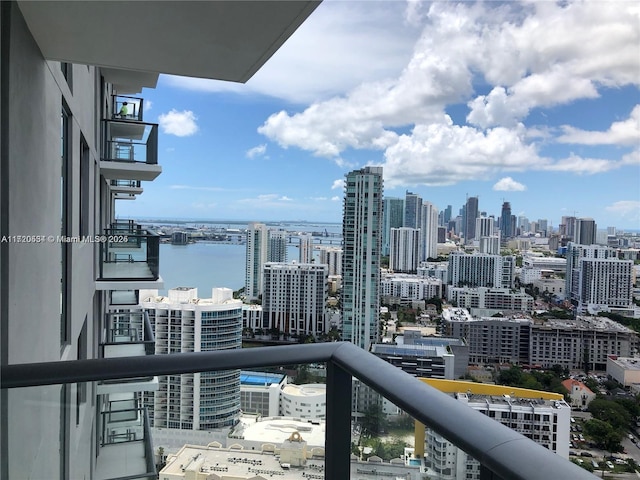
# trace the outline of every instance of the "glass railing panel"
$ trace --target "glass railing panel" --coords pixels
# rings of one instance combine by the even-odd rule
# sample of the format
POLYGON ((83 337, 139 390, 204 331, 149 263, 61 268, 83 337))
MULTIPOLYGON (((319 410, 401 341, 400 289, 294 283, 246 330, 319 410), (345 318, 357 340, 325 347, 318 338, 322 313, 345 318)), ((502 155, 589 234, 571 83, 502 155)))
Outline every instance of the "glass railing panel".
POLYGON ((143 98, 120 95, 112 95, 112 118, 117 119, 135 121, 143 121, 143 104, 144 100, 143 98))
POLYGON ((140 122, 131 122, 119 120, 105 120, 103 128, 103 147, 101 160, 132 163, 142 163, 152 165, 157 165, 157 143, 158 139, 157 124, 144 123, 140 122))
POLYGON ((131 180, 118 179, 114 180, 110 180, 110 185, 113 187, 136 188, 141 188, 141 181, 137 180, 131 180))
POLYGON ((159 237, 144 230, 139 233, 133 233, 116 230, 106 229, 103 237, 105 241, 100 243, 100 255, 101 259, 99 280, 157 280, 159 272, 159 237))
POLYGON ((41 472, 34 476, 41 478, 93 478, 97 480, 128 479, 157 479, 156 457, 153 451, 152 440, 145 409, 136 407, 136 399, 112 401, 107 397, 96 394, 96 386, 92 381, 69 384, 10 389, 3 392, 3 413, 6 417, 6 443, 0 468, 0 477, 18 479, 26 478, 26 472, 41 472), (101 411, 111 406, 113 410, 101 411))

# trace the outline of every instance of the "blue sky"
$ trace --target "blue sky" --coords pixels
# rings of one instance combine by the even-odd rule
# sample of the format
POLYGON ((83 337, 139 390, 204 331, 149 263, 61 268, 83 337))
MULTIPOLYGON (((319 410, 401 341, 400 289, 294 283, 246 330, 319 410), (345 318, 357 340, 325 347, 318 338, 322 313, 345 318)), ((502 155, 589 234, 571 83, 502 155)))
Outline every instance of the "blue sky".
POLYGON ((386 196, 402 197, 408 189, 443 209, 450 204, 456 214, 468 195, 478 195, 480 210, 498 216, 503 200, 510 201, 514 213, 533 220, 548 219, 555 228, 564 214, 595 218, 598 225, 640 230, 640 3, 633 1, 605 2, 496 2, 478 3, 326 0, 249 82, 242 84, 161 75, 156 89, 142 91, 146 103, 145 120, 160 123, 159 160, 164 172, 155 182, 144 183, 144 193, 134 202, 121 201, 117 208, 118 216, 210 219, 342 221, 342 180, 348 171, 366 165, 383 165, 386 196))

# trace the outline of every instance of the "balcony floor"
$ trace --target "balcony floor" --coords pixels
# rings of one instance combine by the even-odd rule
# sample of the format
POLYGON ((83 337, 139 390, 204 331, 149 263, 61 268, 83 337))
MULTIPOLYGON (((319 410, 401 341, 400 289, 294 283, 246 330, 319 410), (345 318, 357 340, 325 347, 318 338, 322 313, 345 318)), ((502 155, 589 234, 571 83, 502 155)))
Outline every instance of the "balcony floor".
POLYGON ((147 473, 144 442, 142 441, 124 443, 107 445, 101 448, 96 463, 95 476, 96 480, 105 480, 139 474, 147 473))
POLYGON ((103 263, 103 279, 146 279, 153 280, 153 275, 148 265, 144 262, 116 262, 112 263, 103 263))

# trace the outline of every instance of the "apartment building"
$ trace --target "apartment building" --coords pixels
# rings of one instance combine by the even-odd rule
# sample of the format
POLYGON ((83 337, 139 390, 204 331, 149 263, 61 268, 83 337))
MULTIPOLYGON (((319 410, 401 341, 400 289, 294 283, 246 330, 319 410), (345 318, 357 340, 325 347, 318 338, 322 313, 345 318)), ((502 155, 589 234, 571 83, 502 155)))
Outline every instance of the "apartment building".
POLYGON ((264 267, 264 290, 262 308, 262 329, 277 329, 284 334, 309 335, 318 335, 328 332, 329 328, 326 316, 326 304, 328 296, 327 275, 328 269, 327 265, 311 263, 307 264, 267 262, 264 267))
MULTIPOLYGON (((231 288, 213 288, 211 298, 199 298, 197 288, 179 287, 169 290, 167 296, 159 296, 157 292, 141 291, 140 304, 148 315, 155 337, 155 355, 233 349, 241 349, 242 313, 242 301, 233 299, 231 288)), ((240 414, 240 370, 223 371, 164 376, 159 378, 159 387, 157 391, 144 395, 151 425, 155 429, 196 430, 212 430, 232 426, 237 422, 240 414)), ((176 438, 181 434, 176 432, 176 438)))
MULTIPOLYGON (((479 391, 488 389, 489 393, 473 393, 476 389, 467 382, 459 382, 458 391, 448 393, 459 401, 518 432, 565 458, 569 457, 571 407, 563 400, 561 395, 522 389, 515 395, 512 387, 494 386, 480 386, 479 391), (468 388, 462 392, 463 385, 468 388)), ((443 480, 465 479, 474 480, 481 480, 480 462, 449 442, 443 437, 427 429, 425 437, 425 460, 428 468, 427 473, 443 480)), ((416 438, 416 446, 420 439, 416 438)))
POLYGON ((581 316, 574 320, 559 320, 553 319, 534 323, 531 329, 530 363, 547 368, 557 364, 572 369, 583 369, 605 371, 607 367, 607 358, 611 355, 622 357, 629 357, 637 348, 638 338, 635 332, 610 319, 602 317, 581 316))
POLYGON ((593 308, 616 309, 628 309, 632 306, 633 292, 633 260, 622 260, 616 257, 617 252, 613 249, 605 246, 591 245, 584 245, 569 243, 567 250, 567 267, 565 297, 577 305, 579 313, 586 313, 593 308))
POLYGON ((319 246, 320 256, 320 263, 328 266, 328 275, 331 276, 342 275, 342 256, 343 252, 341 248, 337 247, 327 246, 319 246))
POLYGON ((389 269, 394 272, 403 273, 415 273, 420 259, 420 246, 421 230, 412 228, 402 227, 398 228, 392 228, 390 232, 390 244, 389 269))
POLYGON ((483 254, 466 254, 462 252, 452 252, 449 257, 449 270, 448 274, 449 284, 455 287, 492 287, 513 288, 515 280, 515 257, 511 256, 507 256, 483 254))
POLYGON ((454 302, 458 307, 471 309, 473 313, 484 310, 497 312, 512 311, 517 311, 532 312, 534 305, 534 299, 522 289, 518 290, 512 290, 508 288, 494 288, 480 287, 476 288, 450 287, 447 290, 447 297, 449 302, 454 302))
MULTIPOLYGON (((415 300, 428 300, 432 298, 442 298, 444 287, 442 280, 428 277, 424 278, 408 274, 383 274, 380 283, 380 292, 382 296, 389 299, 393 298, 401 303, 408 302, 415 300)), ((390 301, 387 303, 394 303, 390 301)))
POLYGON ((342 270, 343 292, 342 290, 343 338, 367 350, 371 344, 377 341, 379 334, 379 292, 383 186, 382 167, 367 167, 347 173, 345 180, 343 212, 343 234, 344 248, 342 270))
MULTIPOLYGON (((318 2, 49 2, 7 1, 0 4, 2 60, 1 156, 0 235, 16 241, 0 243, 1 365, 151 354, 154 340, 144 313, 137 306, 139 289, 163 288, 159 272, 159 237, 134 222, 116 222, 120 201, 130 201, 143 191, 145 181, 153 181, 162 171, 158 148, 159 127, 146 116, 143 88, 155 88, 159 72, 245 83, 315 9, 318 2)), ((141 401, 142 392, 158 388, 157 378, 2 390, 0 401, 0 478, 63 478, 67 479, 156 478, 146 413, 141 401)))

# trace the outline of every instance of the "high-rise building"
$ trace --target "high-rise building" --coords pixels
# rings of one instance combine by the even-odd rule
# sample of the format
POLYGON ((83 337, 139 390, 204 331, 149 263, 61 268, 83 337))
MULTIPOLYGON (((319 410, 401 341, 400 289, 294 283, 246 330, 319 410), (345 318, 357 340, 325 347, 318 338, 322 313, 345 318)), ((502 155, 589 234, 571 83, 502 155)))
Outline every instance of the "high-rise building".
POLYGON ((421 220, 421 212, 422 198, 418 195, 407 191, 405 198, 405 206, 404 221, 402 226, 410 228, 420 228, 421 220))
POLYGON ((245 282, 245 295, 247 299, 256 299, 262 294, 263 286, 263 268, 268 259, 268 231, 266 225, 261 223, 253 222, 248 225, 246 236, 246 259, 245 282))
POLYGON ((389 260, 389 269, 394 272, 411 273, 415 273, 419 264, 420 230, 405 227, 391 229, 391 246, 389 260))
POLYGON ((438 232, 438 208, 430 202, 424 201, 421 207, 420 240, 420 261, 425 261, 431 258, 435 259, 437 256, 438 232))
POLYGON ((299 236, 299 263, 313 263, 313 236, 310 234, 303 234, 299 236))
POLYGON ((514 236, 513 229, 512 220, 511 207, 509 202, 504 202, 502 206, 500 221, 500 231, 502 239, 506 239, 510 238, 514 236))
POLYGON ((561 224, 564 225, 564 230, 563 234, 570 239, 575 240, 576 222, 577 220, 575 216, 563 216, 561 220, 561 224))
POLYGON ((605 246, 569 243, 567 250, 567 267, 565 296, 577 305, 579 313, 586 313, 590 308, 602 309, 620 308, 626 309, 631 307, 633 298, 633 261, 617 259, 615 250, 605 246))
POLYGON ((461 252, 452 252, 449 257, 449 272, 448 274, 449 284, 455 287, 492 287, 513 288, 515 279, 515 257, 511 256, 492 255, 484 254, 465 254, 461 252))
POLYGON ((282 263, 287 262, 287 233, 285 230, 277 229, 269 229, 268 234, 267 262, 280 262, 282 263))
POLYGON ((465 226, 464 235, 465 243, 469 243, 471 241, 476 238, 476 220, 479 216, 479 208, 478 197, 469 197, 466 202, 465 209, 465 226))
POLYGON ((576 218, 576 224, 574 238, 574 243, 585 245, 591 245, 596 243, 597 227, 595 221, 591 218, 576 218))
POLYGON ((320 263, 328 266, 328 275, 334 276, 337 275, 342 275, 342 258, 343 252, 342 248, 333 246, 319 246, 320 256, 320 263))
POLYGON ((548 236, 548 220, 544 219, 539 219, 538 222, 537 233, 539 233, 543 236, 548 236))
MULTIPOLYGON (((188 287, 179 287, 169 290, 167 296, 158 296, 158 291, 142 293, 141 305, 147 313, 155 336, 155 354, 163 354, 238 349, 242 347, 242 301, 233 299, 231 288, 213 288, 211 298, 198 298, 198 289, 188 287)), ((212 430, 234 425, 240 417, 240 369, 222 371, 172 375, 159 377, 159 388, 156 392, 145 394, 145 403, 149 411, 151 426, 155 429, 196 430, 212 430)), ((189 442, 189 433, 184 432, 184 442, 189 442)), ((181 434, 176 431, 175 436, 179 438, 181 434)))
POLYGON ((492 235, 490 236, 484 236, 480 237, 479 246, 479 253, 482 253, 494 255, 500 255, 500 235, 492 235))
POLYGON ((525 216, 519 216, 518 219, 518 223, 519 235, 523 235, 529 232, 530 230, 530 224, 529 219, 525 216))
POLYGON ((361 169, 352 171, 346 175, 343 217, 343 235, 344 249, 342 266, 343 278, 342 308, 343 320, 343 338, 367 350, 371 344, 377 341, 379 334, 379 292, 383 181, 382 174, 382 167, 366 167, 361 169))
POLYGON ((476 238, 479 239, 482 237, 488 237, 494 235, 494 219, 491 217, 480 217, 476 219, 476 228, 475 230, 476 234, 476 238))
POLYGON ((452 206, 448 204, 444 211, 443 218, 443 225, 446 226, 451 221, 452 217, 452 206))
POLYGON ((267 262, 264 267, 264 291, 262 305, 262 325, 264 329, 276 329, 285 334, 292 335, 311 335, 315 336, 328 332, 325 310, 328 293, 327 279, 328 269, 327 265, 307 263, 303 264, 293 263, 289 264, 283 263, 267 262))
POLYGON ((394 198, 388 197, 383 199, 383 220, 382 243, 382 256, 389 256, 390 252, 390 232, 391 228, 401 228, 404 224, 404 200, 400 198, 394 198))

